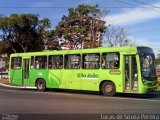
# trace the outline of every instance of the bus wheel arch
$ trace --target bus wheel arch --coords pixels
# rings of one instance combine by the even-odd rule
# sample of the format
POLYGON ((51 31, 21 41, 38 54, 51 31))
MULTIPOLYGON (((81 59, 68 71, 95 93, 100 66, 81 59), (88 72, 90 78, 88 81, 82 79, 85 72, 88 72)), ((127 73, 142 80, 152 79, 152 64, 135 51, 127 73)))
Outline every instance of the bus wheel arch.
POLYGON ((114 83, 115 82, 113 82, 109 80, 103 80, 100 84, 99 89, 102 95, 107 96, 114 96, 116 93, 116 87, 114 83))
POLYGON ((46 89, 46 81, 42 78, 38 78, 35 83, 36 87, 37 87, 37 91, 45 91, 46 89))

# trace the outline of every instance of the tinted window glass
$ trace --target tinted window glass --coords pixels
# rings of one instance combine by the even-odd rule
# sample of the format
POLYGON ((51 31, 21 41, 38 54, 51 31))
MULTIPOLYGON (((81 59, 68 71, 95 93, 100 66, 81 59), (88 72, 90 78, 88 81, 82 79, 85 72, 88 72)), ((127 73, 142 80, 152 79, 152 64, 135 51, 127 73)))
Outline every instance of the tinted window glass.
POLYGON ((84 54, 83 57, 83 68, 86 69, 99 69, 100 67, 100 54, 96 54, 98 53, 94 54, 84 54))
POLYGON ((43 69, 47 68, 47 56, 36 56, 35 59, 35 68, 38 69, 43 69))
POLYGON ((62 69, 63 67, 63 56, 61 55, 51 55, 53 56, 49 56, 49 63, 48 68, 51 69, 62 69))
POLYGON ((31 56, 31 61, 30 68, 33 69, 34 67, 34 56, 31 56))
POLYGON ((119 53, 103 53, 102 55, 102 59, 101 63, 103 63, 101 65, 103 69, 118 69, 119 68, 120 58, 119 60, 120 56, 119 58, 119 53))
POLYGON ((68 69, 79 69, 80 68, 80 64, 81 56, 78 54, 74 55, 65 55, 65 61, 64 59, 65 68, 68 69))
POLYGON ((11 58, 11 68, 14 69, 20 69, 21 68, 22 58, 20 57, 15 57, 11 58))
POLYGON ((147 47, 138 47, 138 51, 140 58, 141 71, 143 79, 150 80, 157 80, 155 65, 155 56, 152 49, 147 47))

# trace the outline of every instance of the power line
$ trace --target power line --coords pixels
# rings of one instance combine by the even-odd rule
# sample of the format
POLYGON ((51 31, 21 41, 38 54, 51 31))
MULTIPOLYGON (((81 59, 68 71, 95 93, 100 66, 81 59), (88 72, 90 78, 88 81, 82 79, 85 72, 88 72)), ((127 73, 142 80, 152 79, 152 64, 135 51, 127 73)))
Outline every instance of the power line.
POLYGON ((133 6, 138 6, 138 7, 140 6, 130 3, 119 0, 114 0, 117 2, 122 3, 133 6))
MULTIPOLYGON (((69 6, 71 7, 67 6, 69 7, 65 6, 67 7, 63 6, 65 7, 61 6, 63 7, 59 6, 45 7, 33 7, 21 6, 23 7, 19 6, 0 6, 0 10, 1 8, 3 9, 7 8, 5 9, 16 8, 20 9, 27 8, 32 8, 30 9, 35 8, 40 8, 44 9, 42 8, 47 9, 58 9, 71 8, 75 8, 77 7, 73 7, 69 6)), ((137 8, 136 6, 138 5, 134 6, 131 7, 131 6, 126 7, 122 6, 105 6, 103 7, 104 6, 100 7, 97 8, 137 8)), ((148 7, 138 7, 139 8, 144 8, 148 9, 148 7)))
POLYGON ((69 7, 65 6, 60 6, 46 7, 38 7, 24 6, 0 6, 0 8, 21 8, 19 9, 23 8, 21 9, 26 8, 48 8, 46 9, 51 8, 77 8, 75 7, 71 7, 67 6, 69 7))
POLYGON ((160 7, 155 6, 147 3, 136 0, 132 0, 134 1, 142 4, 147 5, 151 7, 158 8, 160 8, 160 7))
MULTIPOLYGON (((104 6, 106 7, 103 6, 98 8, 137 8, 137 4, 136 6, 130 6, 126 7, 122 6, 104 6)), ((138 8, 141 8, 148 9, 148 7, 142 7, 138 6, 138 8)), ((157 11, 157 10, 156 9, 156 11, 157 11)))
MULTIPOLYGON (((129 5, 134 6, 140 7, 138 5, 126 2, 119 0, 114 0, 117 2, 129 5)), ((152 9, 154 8, 144 7, 145 9, 149 9, 160 13, 160 11, 158 10, 152 9)))

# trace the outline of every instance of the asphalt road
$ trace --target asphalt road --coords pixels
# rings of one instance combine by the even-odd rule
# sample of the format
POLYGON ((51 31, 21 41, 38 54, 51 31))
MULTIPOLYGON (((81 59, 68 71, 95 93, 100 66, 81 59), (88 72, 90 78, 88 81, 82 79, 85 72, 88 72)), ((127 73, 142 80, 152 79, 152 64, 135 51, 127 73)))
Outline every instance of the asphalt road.
MULTIPOLYGON (((88 117, 93 117, 97 119, 101 119, 111 117, 110 114, 119 115, 123 115, 123 120, 126 114, 127 115, 131 115, 129 114, 136 115, 149 115, 147 114, 154 115, 159 115, 159 120, 160 118, 160 93, 155 93, 144 95, 136 95, 118 94, 114 97, 106 97, 96 94, 98 93, 93 93, 87 92, 87 93, 79 91, 62 91, 49 90, 45 92, 39 92, 35 90, 21 89, 9 88, 1 86, 0 87, 0 112, 1 116, 0 119, 3 118, 10 116, 11 117, 16 117, 17 114, 19 118, 24 119, 33 119, 27 117, 33 115, 34 117, 43 118, 43 117, 47 118, 48 116, 53 117, 53 115, 59 116, 60 115, 66 117, 65 115, 69 115, 68 117, 74 116, 74 114, 77 119, 77 115, 82 115, 88 119, 90 118, 88 117), (108 116, 103 116, 103 115, 107 115, 108 116), (91 116, 86 116, 89 115, 91 116)), ((116 116, 112 116, 113 118, 116 116)))

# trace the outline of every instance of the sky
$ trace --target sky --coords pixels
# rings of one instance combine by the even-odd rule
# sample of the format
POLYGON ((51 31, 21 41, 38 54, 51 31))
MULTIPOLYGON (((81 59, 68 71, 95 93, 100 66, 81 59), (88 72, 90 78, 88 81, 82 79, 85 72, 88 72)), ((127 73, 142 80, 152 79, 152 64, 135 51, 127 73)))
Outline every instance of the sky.
POLYGON ((160 52, 160 0, 0 0, 0 14, 6 15, 7 16, 14 13, 28 13, 39 14, 41 19, 46 17, 50 19, 53 29, 60 21, 62 16, 68 14, 68 8, 74 8, 78 6, 79 4, 94 5, 98 4, 98 5, 101 10, 106 10, 110 12, 102 19, 106 22, 106 26, 110 25, 113 26, 117 26, 125 28, 128 32, 129 34, 128 38, 134 41, 135 41, 137 45, 151 47, 154 51, 156 55, 160 52))

